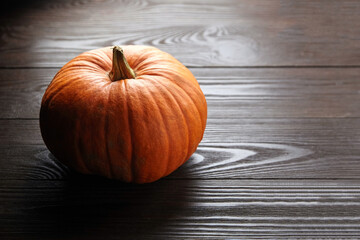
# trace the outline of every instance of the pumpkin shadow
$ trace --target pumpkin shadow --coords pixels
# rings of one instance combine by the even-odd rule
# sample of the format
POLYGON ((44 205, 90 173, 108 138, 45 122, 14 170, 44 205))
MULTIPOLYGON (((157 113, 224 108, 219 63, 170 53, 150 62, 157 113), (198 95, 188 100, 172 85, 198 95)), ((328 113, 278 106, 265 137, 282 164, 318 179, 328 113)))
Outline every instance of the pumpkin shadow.
MULTIPOLYGON (((36 228, 32 229, 34 237, 48 239, 99 239, 103 238, 110 239, 138 238, 154 236, 168 232, 172 225, 171 222, 176 222, 177 218, 184 216, 188 209, 190 204, 188 200, 191 194, 190 186, 197 180, 178 180, 166 178, 147 184, 130 184, 95 176, 81 175, 70 170, 65 172, 64 180, 56 181, 56 186, 49 190, 51 197, 44 199, 42 204, 32 209, 27 223, 37 222, 36 228)), ((57 161, 49 152, 49 158, 56 162, 57 161)), ((181 174, 185 178, 186 172, 181 174)))

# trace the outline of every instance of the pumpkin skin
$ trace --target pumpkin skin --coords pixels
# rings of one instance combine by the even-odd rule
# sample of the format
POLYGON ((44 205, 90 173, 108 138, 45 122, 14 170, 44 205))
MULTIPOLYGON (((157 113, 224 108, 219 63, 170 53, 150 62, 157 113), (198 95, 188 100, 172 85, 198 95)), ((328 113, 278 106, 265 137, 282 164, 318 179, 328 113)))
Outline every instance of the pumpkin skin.
POLYGON ((112 70, 113 60, 113 47, 107 47, 86 52, 76 57, 61 68, 48 87, 43 97, 40 112, 40 126, 43 139, 50 152, 60 161, 71 168, 81 173, 99 175, 128 182, 143 183, 152 182, 170 174, 185 162, 195 151, 203 136, 206 124, 207 114, 207 106, 205 98, 196 79, 188 69, 172 56, 156 48, 147 46, 122 46, 124 56, 136 75, 135 79, 131 78, 112 81, 109 74, 112 70))

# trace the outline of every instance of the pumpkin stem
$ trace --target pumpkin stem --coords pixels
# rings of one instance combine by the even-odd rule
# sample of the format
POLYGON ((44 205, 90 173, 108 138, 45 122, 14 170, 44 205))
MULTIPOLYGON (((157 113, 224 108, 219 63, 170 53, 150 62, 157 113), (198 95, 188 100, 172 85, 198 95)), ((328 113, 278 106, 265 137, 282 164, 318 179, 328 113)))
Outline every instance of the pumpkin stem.
POLYGON ((132 68, 129 65, 124 55, 123 50, 122 48, 118 46, 114 46, 113 49, 113 58, 112 69, 109 75, 110 78, 112 82, 125 79, 132 79, 136 77, 136 75, 132 68))

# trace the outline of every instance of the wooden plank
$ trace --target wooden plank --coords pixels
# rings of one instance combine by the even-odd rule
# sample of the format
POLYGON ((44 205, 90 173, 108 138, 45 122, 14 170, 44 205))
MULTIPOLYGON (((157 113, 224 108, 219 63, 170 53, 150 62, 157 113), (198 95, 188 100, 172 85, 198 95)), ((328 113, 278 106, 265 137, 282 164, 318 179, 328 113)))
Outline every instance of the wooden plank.
MULTIPOLYGON (((205 132, 202 142, 207 144, 216 143, 240 143, 245 142, 254 143, 258 142, 269 143, 287 143, 296 145, 298 144, 319 146, 324 145, 335 146, 339 145, 356 146, 360 143, 360 118, 337 118, 313 119, 309 118, 295 119, 267 119, 247 118, 245 119, 236 119, 208 120, 207 126, 205 132)), ((14 144, 29 145, 42 145, 43 143, 40 132, 38 120, 6 120, 0 119, 0 145, 5 146, 13 146, 14 144)))
POLYGON ((0 118, 39 118, 40 105, 42 97, 48 85, 58 70, 56 69, 6 69, 0 69, 0 112, 0 118))
MULTIPOLYGON (((315 68, 293 69, 244 69, 234 68, 230 69, 224 68, 192 68, 191 70, 197 78, 207 99, 208 105, 208 119, 263 117, 269 118, 318 117, 360 117, 360 80, 360 72, 358 68, 329 68, 323 69, 315 68)), ((48 85, 58 69, 1 69, 0 74, 0 118, 38 118, 41 99, 48 85)))
POLYGON ((329 0, 317 1, 308 0, 304 1, 258 0, 226 0, 169 2, 164 0, 114 1, 93 1, 68 0, 60 2, 37 1, 24 7, 3 16, 0 20, 1 45, 0 50, 0 67, 59 67, 83 51, 116 44, 142 44, 155 46, 172 54, 187 66, 318 66, 326 65, 335 66, 358 65, 360 58, 360 43, 359 39, 360 29, 359 1, 355 0, 333 1, 329 0))
MULTIPOLYGON (((204 138, 194 155, 181 167, 167 178, 172 179, 242 179, 255 178, 259 179, 304 178, 317 179, 322 178, 359 179, 360 173, 360 118, 314 119, 234 119, 209 120, 204 138)), ((38 120, 0 120, 0 156, 0 179, 67 179, 77 175, 57 161, 49 152, 44 145, 40 133, 38 120)))
POLYGON ((239 180, 180 180, 174 181, 162 180, 152 184, 132 185, 98 179, 87 178, 64 181, 1 181, 0 186, 0 231, 4 239, 98 239, 106 236, 106 239, 123 239, 134 238, 138 239, 231 238, 245 237, 250 238, 273 238, 320 239, 338 239, 342 237, 355 238, 360 234, 359 224, 360 202, 360 187, 358 181, 306 180, 297 181, 291 180, 268 180, 264 181, 254 180, 249 181, 239 180))

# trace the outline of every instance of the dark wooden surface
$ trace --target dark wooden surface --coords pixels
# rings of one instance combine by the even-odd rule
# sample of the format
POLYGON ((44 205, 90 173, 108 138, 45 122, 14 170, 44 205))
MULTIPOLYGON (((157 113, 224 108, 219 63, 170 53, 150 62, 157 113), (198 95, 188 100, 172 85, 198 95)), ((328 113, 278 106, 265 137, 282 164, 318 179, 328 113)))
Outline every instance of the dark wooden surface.
POLYGON ((18 0, 5 2, 1 10, 0 31, 0 239, 265 239, 360 239, 360 2, 355 0, 333 1, 228 0, 142 1, 40 0, 23 2, 18 0), (38 117, 41 98, 49 82, 62 65, 83 51, 115 44, 143 44, 152 45, 172 54, 190 68, 199 81, 208 101, 208 120, 204 138, 194 155, 173 174, 152 184, 134 185, 75 173, 57 161, 46 148, 40 135, 38 117))

